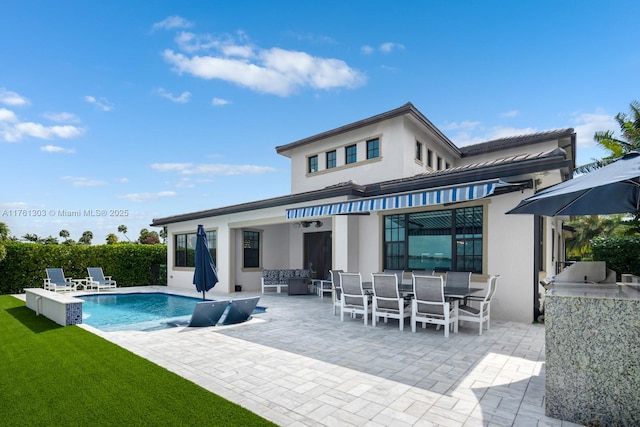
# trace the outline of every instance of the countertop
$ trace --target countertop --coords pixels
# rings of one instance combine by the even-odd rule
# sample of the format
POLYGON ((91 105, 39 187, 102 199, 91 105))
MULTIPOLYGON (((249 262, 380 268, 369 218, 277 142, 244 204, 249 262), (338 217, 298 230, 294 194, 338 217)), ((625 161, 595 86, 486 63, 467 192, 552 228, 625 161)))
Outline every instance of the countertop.
POLYGON ((571 297, 580 297, 595 298, 612 299, 635 300, 640 300, 640 284, 631 285, 622 283, 600 284, 576 283, 555 283, 546 292, 546 296, 571 297))

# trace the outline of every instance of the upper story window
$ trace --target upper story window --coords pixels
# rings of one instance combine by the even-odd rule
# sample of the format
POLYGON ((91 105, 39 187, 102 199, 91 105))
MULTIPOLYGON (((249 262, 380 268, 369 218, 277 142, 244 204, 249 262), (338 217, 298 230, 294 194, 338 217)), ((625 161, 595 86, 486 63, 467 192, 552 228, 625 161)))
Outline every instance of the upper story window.
POLYGON ((336 167, 337 163, 336 164, 337 158, 335 149, 326 153, 326 168, 328 169, 336 167))
POLYGON ((315 155, 314 156, 310 156, 308 159, 308 173, 313 173, 318 171, 318 157, 319 156, 315 155))
POLYGON ((438 156, 437 159, 436 166, 436 170, 441 170, 442 168, 442 158, 438 156))
POLYGON ((379 140, 380 139, 377 138, 369 140, 366 142, 367 154, 367 159, 377 158, 380 156, 379 151, 379 140))
POLYGON ((427 150, 427 166, 431 168, 433 168, 433 154, 432 150, 428 149, 427 150))
POLYGON ((347 146, 345 149, 345 163, 348 164, 355 163, 357 160, 357 147, 354 143, 354 145, 347 146))
POLYGON ((416 148, 415 156, 416 160, 421 161, 422 161, 422 154, 423 150, 422 148, 423 144, 419 141, 416 141, 416 143, 415 150, 416 148))

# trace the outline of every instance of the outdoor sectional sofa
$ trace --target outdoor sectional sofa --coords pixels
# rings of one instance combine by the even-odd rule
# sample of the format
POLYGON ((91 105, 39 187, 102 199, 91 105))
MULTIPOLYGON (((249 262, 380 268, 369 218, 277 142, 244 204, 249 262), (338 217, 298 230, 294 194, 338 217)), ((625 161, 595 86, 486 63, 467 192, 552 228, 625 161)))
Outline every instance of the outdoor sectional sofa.
POLYGON ((281 292, 283 287, 287 287, 289 283, 289 279, 296 278, 310 278, 310 270, 306 269, 264 269, 261 279, 262 293, 265 293, 265 290, 274 287, 279 294, 281 292))

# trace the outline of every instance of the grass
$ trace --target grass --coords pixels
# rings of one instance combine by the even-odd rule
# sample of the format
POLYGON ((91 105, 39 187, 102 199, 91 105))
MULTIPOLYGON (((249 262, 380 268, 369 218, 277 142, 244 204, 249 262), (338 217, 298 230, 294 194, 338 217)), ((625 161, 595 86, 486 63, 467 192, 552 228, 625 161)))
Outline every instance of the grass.
POLYGON ((275 425, 261 417, 157 365, 76 326, 62 327, 28 309, 23 302, 9 295, 0 295, 0 406, 2 413, 0 423, 4 426, 101 426, 131 425, 142 426, 182 426, 186 425, 247 426, 275 425))

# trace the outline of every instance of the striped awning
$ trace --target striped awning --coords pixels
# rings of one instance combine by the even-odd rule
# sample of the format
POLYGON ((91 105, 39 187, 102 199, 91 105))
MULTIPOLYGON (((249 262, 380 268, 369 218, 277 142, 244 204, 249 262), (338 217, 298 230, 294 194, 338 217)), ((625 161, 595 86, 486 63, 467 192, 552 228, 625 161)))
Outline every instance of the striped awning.
POLYGON ((491 195, 500 184, 499 179, 489 181, 475 182, 464 185, 441 187, 413 192, 392 194, 394 195, 366 198, 362 198, 328 204, 324 204, 297 208, 287 209, 287 219, 297 219, 335 215, 359 214, 373 211, 401 209, 406 208, 428 206, 480 199, 491 195))

